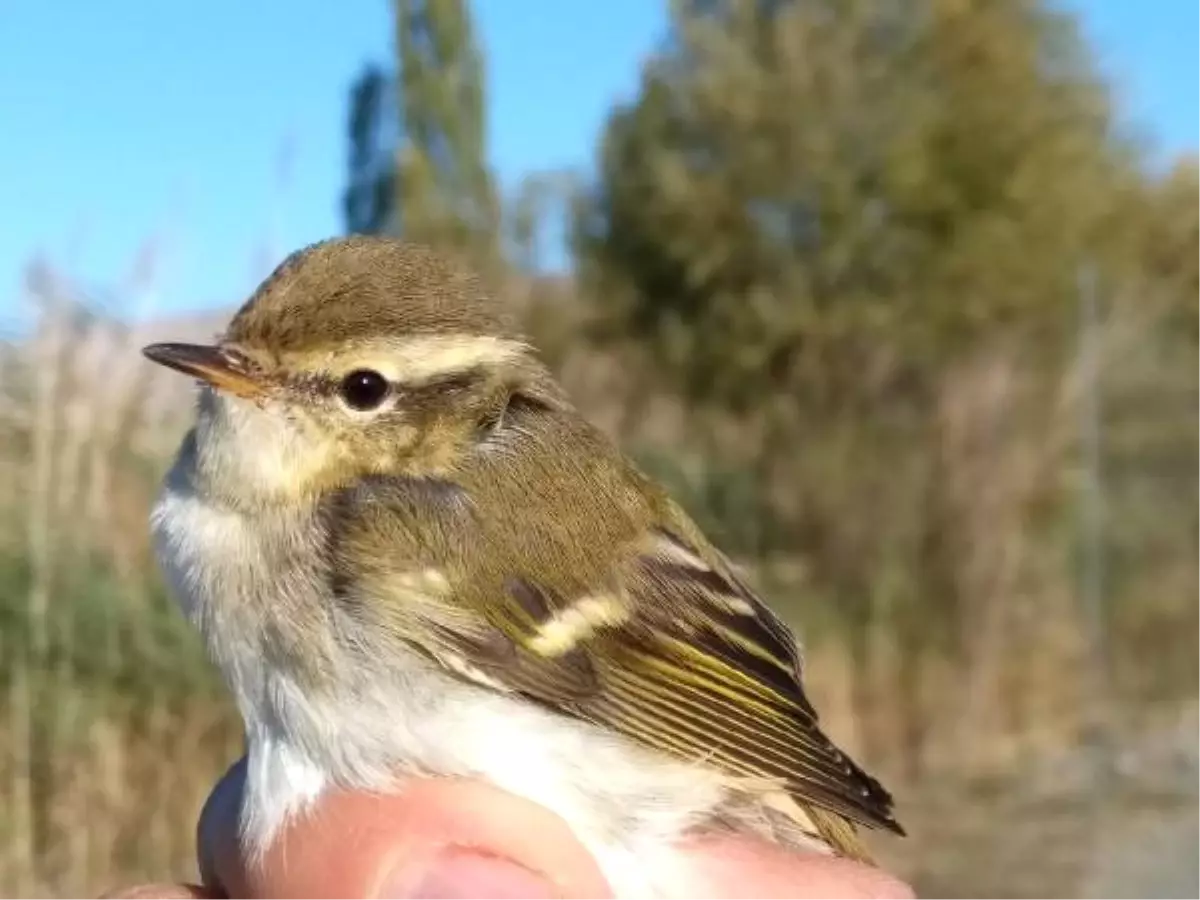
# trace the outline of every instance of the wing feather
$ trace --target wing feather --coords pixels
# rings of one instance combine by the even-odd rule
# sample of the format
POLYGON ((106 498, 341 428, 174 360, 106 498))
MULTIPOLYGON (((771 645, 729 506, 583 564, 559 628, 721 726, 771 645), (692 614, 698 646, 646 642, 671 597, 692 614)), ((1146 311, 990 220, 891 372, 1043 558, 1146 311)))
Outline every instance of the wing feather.
MULTIPOLYGON (((531 684, 528 671, 521 690, 529 696, 629 736, 643 745, 744 776, 775 779, 794 797, 868 826, 902 831, 892 815, 891 795, 824 736, 801 684, 799 652, 788 628, 728 569, 706 563, 678 538, 660 535, 620 564, 612 579, 624 601, 610 598, 612 616, 595 616, 590 629, 577 630, 571 653, 587 653, 595 674, 594 688, 562 704, 551 657, 545 657, 544 679, 531 684), (689 554, 689 563, 659 553, 663 539, 689 554)), ((572 601, 558 602, 541 623, 513 637, 528 649, 554 624, 572 613, 572 601)), ((521 598, 538 588, 523 578, 507 584, 521 598)), ((588 598, 576 598, 576 606, 587 606, 588 598)))
MULTIPOLYGON (((497 522, 479 520, 461 492, 392 480, 358 487, 328 508, 333 573, 354 616, 383 609, 387 633, 419 645, 456 675, 523 696, 560 713, 612 729, 647 747, 736 775, 780 785, 806 818, 839 846, 849 846, 842 820, 904 833, 893 817, 891 795, 826 737, 801 684, 801 655, 790 631, 736 573, 731 563, 701 540, 685 516, 669 504, 660 514, 674 525, 637 532, 609 558, 575 542, 580 523, 541 523, 517 512, 497 522), (465 535, 461 542, 434 547, 390 526, 401 504, 420 504, 426 518, 439 516, 437 533, 465 535), (446 595, 414 597, 398 604, 394 595, 401 563, 436 570, 446 595), (368 538, 387 542, 366 554, 345 552, 368 538), (561 566, 550 568, 547 543, 557 542, 561 566), (349 598, 366 593, 380 594, 377 603, 353 603, 349 598), (473 539, 490 541, 491 554, 474 553, 473 539), (362 565, 363 558, 389 561, 378 570, 362 565)), ((523 502, 514 485, 509 504, 523 502)), ((553 489, 544 477, 529 482, 553 489)))

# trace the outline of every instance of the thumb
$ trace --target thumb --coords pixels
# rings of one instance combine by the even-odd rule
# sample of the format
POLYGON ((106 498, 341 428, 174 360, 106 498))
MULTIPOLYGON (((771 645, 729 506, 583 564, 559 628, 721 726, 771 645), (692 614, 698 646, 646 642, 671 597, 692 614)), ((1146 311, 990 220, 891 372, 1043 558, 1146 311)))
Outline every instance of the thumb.
POLYGON ((202 857, 211 853, 207 870, 233 896, 276 897, 604 897, 611 896, 598 866, 560 818, 542 807, 482 783, 444 779, 414 780, 399 793, 386 795, 331 793, 283 829, 259 865, 249 865, 228 836, 237 832, 226 823, 201 824, 202 857))

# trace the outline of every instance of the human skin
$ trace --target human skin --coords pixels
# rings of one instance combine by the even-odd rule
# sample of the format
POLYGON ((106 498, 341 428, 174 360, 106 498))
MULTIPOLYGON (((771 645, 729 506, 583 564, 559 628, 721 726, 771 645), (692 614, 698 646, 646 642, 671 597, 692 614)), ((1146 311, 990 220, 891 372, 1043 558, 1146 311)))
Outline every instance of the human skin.
MULTIPOLYGON (((482 783, 444 779, 414 780, 404 791, 391 795, 329 793, 306 816, 291 823, 268 850, 260 865, 248 866, 236 842, 236 823, 244 782, 244 759, 227 771, 208 799, 198 827, 199 864, 204 885, 141 885, 105 895, 124 898, 271 897, 522 897, 603 898, 612 896, 596 864, 558 816, 533 803, 482 783)), ((769 844, 736 838, 698 840, 683 848, 689 859, 689 884, 679 886, 679 895, 701 898, 913 898, 912 889, 878 869, 827 856, 790 852, 769 844)))

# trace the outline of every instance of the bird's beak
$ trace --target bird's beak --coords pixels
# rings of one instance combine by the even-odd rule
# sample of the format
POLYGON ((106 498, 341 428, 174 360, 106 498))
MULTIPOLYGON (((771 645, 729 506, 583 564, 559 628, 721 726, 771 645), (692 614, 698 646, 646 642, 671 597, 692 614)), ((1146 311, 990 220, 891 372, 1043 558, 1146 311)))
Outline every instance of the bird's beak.
POLYGON ((264 380, 243 357, 216 346, 175 343, 159 343, 144 347, 142 352, 150 360, 203 381, 221 391, 245 398, 253 398, 263 393, 266 386, 264 380))

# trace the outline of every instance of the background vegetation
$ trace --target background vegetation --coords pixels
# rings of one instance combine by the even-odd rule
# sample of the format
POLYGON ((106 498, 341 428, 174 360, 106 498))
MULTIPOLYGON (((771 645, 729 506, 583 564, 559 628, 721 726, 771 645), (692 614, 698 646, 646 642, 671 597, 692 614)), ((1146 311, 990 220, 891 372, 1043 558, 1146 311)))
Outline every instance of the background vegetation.
MULTIPOLYGON (((465 252, 512 301, 582 407, 669 486, 727 550, 754 569, 765 592, 805 637, 811 686, 831 730, 893 785, 910 840, 879 840, 879 853, 926 896, 1168 893, 1196 890, 1197 504, 1197 159, 1157 167, 1119 126, 1104 82, 1072 19, 1037 0, 680 0, 634 100, 612 111, 592 174, 541 172, 502 197, 484 147, 485 69, 465 0, 395 0, 397 59, 365 70, 348 95, 347 231, 390 232, 465 252), (566 274, 548 274, 547 236, 566 226, 572 240, 566 274)), ((188 414, 186 384, 151 371, 136 351, 151 338, 210 334, 222 320, 132 322, 96 312, 90 297, 49 264, 32 263, 26 291, 37 311, 35 332, 0 345, 0 893, 88 895, 113 882, 191 874, 194 817, 215 775, 240 751, 240 728, 196 640, 166 598, 147 546, 146 511, 188 414)))

